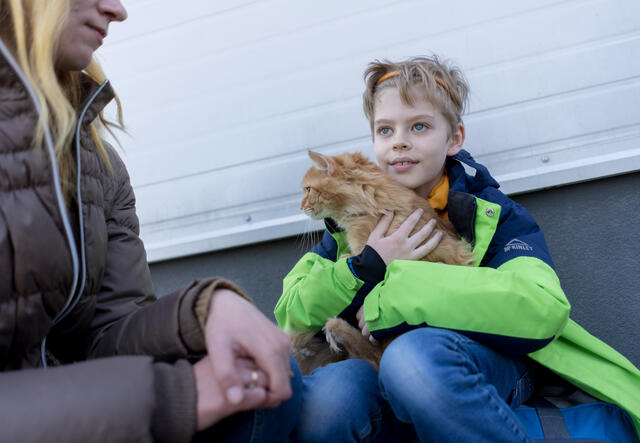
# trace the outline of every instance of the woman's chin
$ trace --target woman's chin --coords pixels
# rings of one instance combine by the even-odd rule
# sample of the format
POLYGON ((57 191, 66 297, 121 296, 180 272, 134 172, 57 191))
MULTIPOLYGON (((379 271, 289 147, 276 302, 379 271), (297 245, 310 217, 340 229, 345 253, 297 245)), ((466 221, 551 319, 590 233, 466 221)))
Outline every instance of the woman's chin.
POLYGON ((81 71, 87 68, 90 64, 93 58, 94 50, 87 48, 82 51, 75 51, 71 54, 59 54, 56 64, 56 70, 60 72, 75 71, 81 71))

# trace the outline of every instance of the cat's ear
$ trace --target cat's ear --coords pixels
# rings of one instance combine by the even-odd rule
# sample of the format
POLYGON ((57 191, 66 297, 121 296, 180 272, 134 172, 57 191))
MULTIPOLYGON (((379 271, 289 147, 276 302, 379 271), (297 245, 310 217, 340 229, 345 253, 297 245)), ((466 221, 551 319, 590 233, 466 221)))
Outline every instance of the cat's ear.
POLYGON ((329 176, 333 174, 335 168, 334 167, 332 159, 322 154, 308 150, 308 154, 317 169, 323 173, 329 176))

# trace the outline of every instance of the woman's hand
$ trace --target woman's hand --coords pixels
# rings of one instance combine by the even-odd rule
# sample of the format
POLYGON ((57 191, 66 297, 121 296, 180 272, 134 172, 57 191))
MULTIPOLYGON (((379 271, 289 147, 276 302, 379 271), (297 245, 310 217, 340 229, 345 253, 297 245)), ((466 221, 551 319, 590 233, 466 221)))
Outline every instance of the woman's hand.
POLYGON ((421 209, 417 209, 399 226, 397 230, 385 238, 385 234, 389 228, 393 219, 393 213, 388 213, 382 216, 378 223, 368 238, 367 244, 373 248, 387 265, 392 261, 397 259, 402 260, 419 260, 434 250, 440 241, 443 235, 442 231, 433 232, 436 225, 436 220, 432 219, 417 232, 410 236, 410 234, 420 219, 421 216, 424 211, 421 209))
POLYGON ((290 362, 289 358, 290 344, 288 336, 266 317, 252 304, 231 290, 225 289, 217 289, 212 296, 209 313, 205 329, 205 337, 213 376, 230 405, 243 405, 250 400, 253 406, 253 398, 247 399, 247 393, 238 365, 238 359, 243 358, 252 361, 259 370, 266 375, 265 398, 258 406, 263 407, 274 407, 289 398, 292 394, 289 376, 290 372, 290 362))
POLYGON ((231 403, 224 394, 224 390, 214 375, 211 357, 208 355, 194 365, 194 373, 197 395, 197 430, 206 429, 218 421, 237 412, 256 408, 261 406, 265 403, 267 396, 268 377, 263 371, 259 370, 251 360, 237 357, 235 364, 239 371, 239 375, 242 382, 242 400, 237 403, 231 403))

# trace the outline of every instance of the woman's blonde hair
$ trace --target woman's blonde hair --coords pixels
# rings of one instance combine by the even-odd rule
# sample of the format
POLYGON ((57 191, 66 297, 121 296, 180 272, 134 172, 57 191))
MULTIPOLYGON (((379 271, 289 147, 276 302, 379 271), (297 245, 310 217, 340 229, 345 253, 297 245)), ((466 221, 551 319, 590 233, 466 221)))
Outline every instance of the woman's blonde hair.
POLYGON ((462 119, 468 100, 469 86, 460 69, 453 65, 442 61, 435 55, 431 57, 414 57, 397 63, 386 60, 381 61, 377 60, 369 64, 364 74, 364 78, 366 86, 363 95, 363 108, 373 130, 375 114, 375 101, 379 92, 384 88, 393 87, 397 88, 402 101, 408 105, 412 105, 414 100, 412 93, 416 87, 423 93, 425 98, 440 110, 446 119, 453 133, 462 119))
MULTIPOLYGON (((40 106, 40 115, 33 141, 34 146, 41 146, 44 138, 43 128, 46 124, 51 131, 65 199, 68 203, 74 189, 75 165, 70 147, 77 124, 77 109, 80 100, 81 80, 82 72, 56 72, 55 59, 58 40, 69 13, 70 0, 2 0, 0 7, 0 36, 14 53, 15 57, 37 98, 40 106)), ((122 112, 119 100, 116 95, 118 118, 117 124, 106 120, 102 111, 99 115, 99 122, 91 122, 90 127, 91 134, 100 155, 107 166, 111 168, 105 148, 98 135, 98 128, 104 128, 113 134, 111 127, 123 128, 122 112)), ((95 58, 85 70, 86 74, 96 82, 101 83, 107 78, 95 58)))

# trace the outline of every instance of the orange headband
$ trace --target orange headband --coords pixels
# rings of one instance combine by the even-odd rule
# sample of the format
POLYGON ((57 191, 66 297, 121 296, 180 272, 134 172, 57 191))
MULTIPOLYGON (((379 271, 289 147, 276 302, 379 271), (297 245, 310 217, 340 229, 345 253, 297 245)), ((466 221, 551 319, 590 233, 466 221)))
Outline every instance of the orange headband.
MULTIPOLYGON (((438 77, 434 77, 436 82, 449 94, 452 100, 457 107, 458 103, 453 94, 447 85, 442 79, 438 77)), ((376 86, 388 79, 392 77, 396 76, 401 72, 396 70, 397 71, 391 71, 381 76, 376 82, 376 86)))

